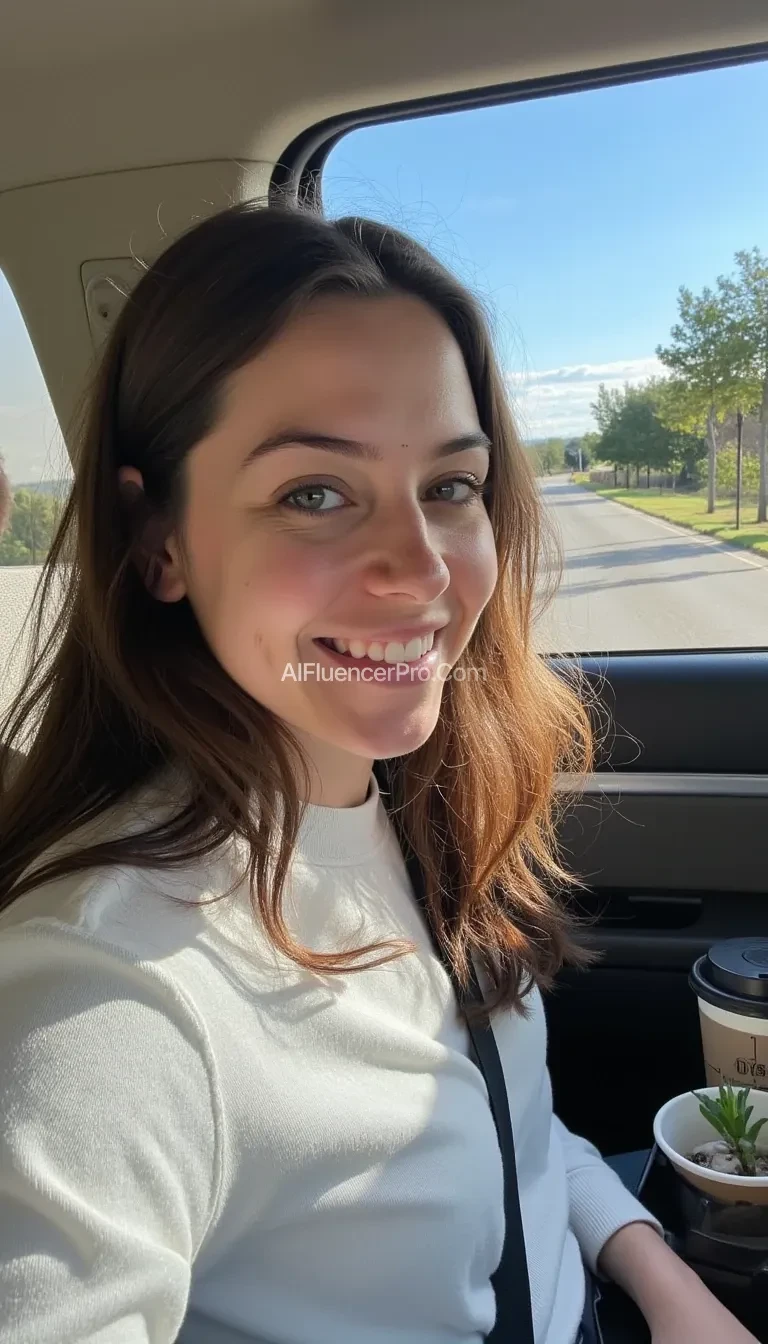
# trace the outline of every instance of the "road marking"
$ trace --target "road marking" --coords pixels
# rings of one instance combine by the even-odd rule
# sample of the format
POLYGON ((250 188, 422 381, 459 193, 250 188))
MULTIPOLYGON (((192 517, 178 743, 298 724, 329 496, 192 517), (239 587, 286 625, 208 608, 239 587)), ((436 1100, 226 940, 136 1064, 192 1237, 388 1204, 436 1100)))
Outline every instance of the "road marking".
MULTIPOLYGON (((639 509, 631 509, 634 513, 646 519, 660 528, 680 537, 705 543, 712 548, 719 548, 751 567, 764 569, 768 568, 768 561, 764 562, 740 554, 736 546, 710 537, 703 533, 694 532, 669 523, 639 509)), ((598 496, 608 503, 614 504, 620 508, 631 507, 622 504, 618 501, 598 496)))

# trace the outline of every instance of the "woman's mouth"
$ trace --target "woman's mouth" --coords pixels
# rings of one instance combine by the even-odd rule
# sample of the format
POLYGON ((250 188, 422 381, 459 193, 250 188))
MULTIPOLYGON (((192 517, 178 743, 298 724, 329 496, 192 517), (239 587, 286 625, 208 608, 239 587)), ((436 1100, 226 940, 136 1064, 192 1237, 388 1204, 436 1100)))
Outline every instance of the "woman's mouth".
POLYGON ((437 630, 405 641, 348 639, 332 636, 314 639, 314 643, 337 668, 346 669, 345 678, 382 683, 389 686, 414 684, 431 680, 437 667, 440 650, 436 640, 441 631, 437 630))
POLYGON ((356 639, 350 640, 332 637, 321 638, 316 641, 340 655, 355 661, 367 660, 376 663, 394 664, 419 662, 433 647, 436 632, 432 631, 424 636, 412 638, 406 643, 395 641, 382 642, 377 640, 365 641, 356 639))

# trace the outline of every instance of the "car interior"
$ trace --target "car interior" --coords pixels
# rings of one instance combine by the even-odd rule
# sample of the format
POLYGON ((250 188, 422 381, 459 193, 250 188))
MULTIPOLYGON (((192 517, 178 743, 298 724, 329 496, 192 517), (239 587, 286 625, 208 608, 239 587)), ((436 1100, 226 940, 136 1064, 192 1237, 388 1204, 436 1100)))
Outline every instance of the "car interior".
MULTIPOLYGON (((648 0, 641 6, 561 0, 391 0, 385 5, 346 0, 135 0, 129 5, 31 0, 4 9, 0 59, 0 269, 19 309, 65 442, 99 344, 142 266, 190 223, 239 199, 284 192, 323 208, 323 167, 333 147, 354 128, 483 106, 557 97, 563 92, 768 59, 768 9, 763 0, 648 0)), ((595 767, 560 825, 564 860, 585 884, 572 898, 589 921, 584 937, 603 954, 591 970, 563 972, 547 1003, 555 1108, 563 1120, 609 1155, 650 1148, 652 1116, 665 1099, 704 1082, 697 1004, 688 979, 692 963, 718 938, 768 934, 765 825, 768 829, 768 620, 749 647, 599 650, 590 645, 554 655, 556 667, 574 660, 583 668, 609 722, 595 767)))

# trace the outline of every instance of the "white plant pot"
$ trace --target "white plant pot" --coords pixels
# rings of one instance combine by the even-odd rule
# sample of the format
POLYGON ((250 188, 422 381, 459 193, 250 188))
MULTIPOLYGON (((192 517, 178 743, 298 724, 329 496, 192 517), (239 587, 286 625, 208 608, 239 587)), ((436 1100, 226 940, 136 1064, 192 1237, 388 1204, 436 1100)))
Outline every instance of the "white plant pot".
MULTIPOLYGON (((697 1099, 689 1092, 669 1100, 657 1113, 653 1127, 656 1143, 682 1178, 706 1194, 725 1203, 768 1204, 768 1176, 751 1177, 714 1172, 693 1162, 686 1155, 699 1145, 720 1137, 701 1113, 697 1099)), ((754 1107, 750 1123, 768 1116, 768 1091, 751 1089, 747 1103, 754 1107)), ((761 1131, 757 1140, 758 1151, 765 1152, 768 1147, 768 1124, 761 1131)), ((703 1096, 715 1098, 719 1095, 719 1087, 703 1087, 696 1090, 703 1096)))

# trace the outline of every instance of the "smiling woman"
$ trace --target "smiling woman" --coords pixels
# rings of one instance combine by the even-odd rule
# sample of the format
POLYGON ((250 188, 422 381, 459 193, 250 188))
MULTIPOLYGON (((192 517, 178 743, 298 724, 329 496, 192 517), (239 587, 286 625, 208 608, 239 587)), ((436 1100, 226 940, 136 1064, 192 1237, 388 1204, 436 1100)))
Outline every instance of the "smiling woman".
MULTIPOLYGON (((174 603, 187 596, 219 665, 260 704, 291 726, 315 769, 314 799, 344 805, 367 784, 369 759, 400 756, 427 741, 438 718, 442 688, 436 678, 423 676, 442 661, 452 665, 462 654, 497 582, 497 556, 492 524, 483 501, 490 466, 488 434, 482 429, 461 348, 442 317, 417 295, 385 292, 377 295, 319 294, 230 379, 215 425, 191 450, 186 464, 184 525, 169 532, 151 587, 156 599, 174 603), (370 681, 287 677, 284 670, 300 664, 337 665, 351 660, 392 664, 392 673, 370 681), (337 759, 340 750, 360 761, 356 771, 333 789, 318 757, 337 759), (426 635, 434 640, 428 653, 420 647, 426 635)), ((140 490, 143 476, 136 467, 123 467, 123 484, 140 490)))
POLYGON ((530 632, 542 538, 536 485, 514 429, 485 322, 473 297, 420 246, 375 223, 246 204, 210 218, 176 241, 144 275, 116 321, 86 413, 72 494, 46 564, 41 611, 59 571, 70 585, 47 642, 39 637, 29 678, 0 729, 0 1111, 13 1119, 0 1133, 0 1284, 7 1344, 171 1344, 194 1315, 206 1344, 233 1338, 301 1344, 473 1344, 496 1329, 495 1275, 518 1224, 517 1297, 537 1344, 575 1344, 586 1301, 586 1269, 609 1265, 677 1344, 685 1311, 701 1320, 711 1304, 648 1225, 654 1222, 592 1148, 553 1117, 542 994, 564 961, 587 962, 558 891, 567 880, 554 843, 556 772, 589 768, 592 736, 586 703, 535 652, 530 632), (467 1015, 493 1022, 515 1135, 520 1200, 516 1223, 486 1088, 457 999, 479 979, 484 997, 467 1015), (8 751, 34 728, 29 752, 11 777, 8 751), (425 891, 418 890, 404 857, 420 862, 425 891))
MULTIPOLYGON (((552 838, 553 773, 559 763, 587 764, 590 732, 585 708, 531 648, 530 623, 542 537, 535 481, 518 443, 481 315, 471 296, 419 246, 388 228, 355 219, 331 224, 309 214, 245 204, 215 217, 175 242, 135 289, 107 348, 83 433, 79 475, 49 559, 47 579, 70 561, 72 594, 1 736, 11 743, 52 690, 24 780, 1 802, 7 813, 0 845, 0 887, 8 902, 39 880, 23 871, 50 843, 168 766, 181 764, 192 798, 183 836, 214 847, 234 831, 247 837, 255 898, 270 936, 306 967, 343 969, 356 955, 299 952, 281 917, 279 901, 303 798, 341 806, 363 795, 371 757, 398 761, 392 784, 428 873, 433 913, 461 974, 473 943, 490 953, 498 1003, 516 1003, 531 974, 546 980, 571 946, 565 913, 544 894, 531 863, 560 879, 552 838), (318 640, 406 643, 431 633, 443 664, 472 658, 486 673, 482 681, 332 684, 281 678, 289 665, 335 657, 318 640), (457 923, 446 921, 439 894, 444 850, 454 851, 468 886, 487 892, 492 906, 469 904, 457 923), (267 881, 268 823, 285 806, 277 871, 267 881), (523 928, 550 922, 553 942, 536 953, 523 928), (514 892, 515 920, 491 899, 494 882, 514 892), (255 789, 260 801, 261 831, 248 801, 255 789), (442 777, 440 789, 425 793, 420 780, 442 777)), ((157 859, 165 842, 151 835, 109 842, 112 858, 157 859)), ((105 847, 52 861, 51 874, 104 860, 105 847)))

